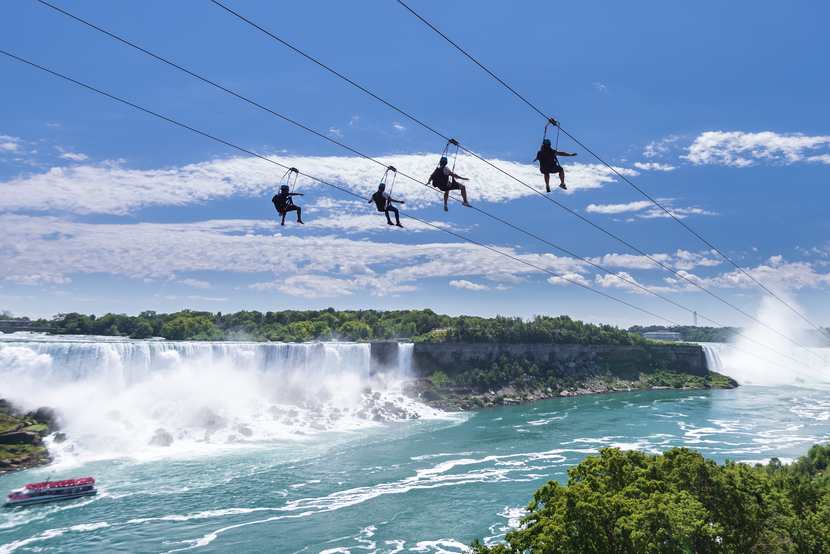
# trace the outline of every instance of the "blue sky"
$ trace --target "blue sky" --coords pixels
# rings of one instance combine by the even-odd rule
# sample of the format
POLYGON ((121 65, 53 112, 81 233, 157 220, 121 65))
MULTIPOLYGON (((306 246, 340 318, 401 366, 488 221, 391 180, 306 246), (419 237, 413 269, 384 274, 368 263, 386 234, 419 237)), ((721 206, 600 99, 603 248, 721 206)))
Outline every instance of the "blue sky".
MULTIPOLYGON (((439 232, 409 224, 405 231, 390 228, 366 205, 307 180, 299 182, 309 225, 277 227, 270 199, 283 171, 4 58, 0 60, 0 264, 0 307, 19 314, 193 309, 378 308, 432 308, 439 312, 512 315, 561 314, 622 325, 657 322, 648 316, 439 232)), ((827 123, 830 76, 823 70, 830 40, 820 27, 830 8, 820 3, 681 3, 523 3, 425 1, 412 4, 577 136, 748 270, 824 325, 830 323, 830 223, 827 218, 830 135, 827 123)), ((228 1, 229 5, 537 187, 543 183, 533 160, 545 122, 393 1, 273 3, 228 1)), ((60 6, 425 181, 444 141, 259 33, 205 0, 185 3, 58 2, 60 6)), ((25 1, 2 6, 0 47, 366 196, 373 190, 383 170, 36 3, 25 1)), ((564 160, 571 190, 552 192, 555 198, 749 312, 757 310, 759 290, 677 224, 659 215, 634 191, 563 136, 559 147, 579 154, 564 160)), ((471 158, 459 157, 457 172, 470 177, 469 193, 473 203, 725 324, 746 324, 742 315, 661 270, 601 233, 471 158)), ((413 214, 677 321, 689 324, 692 316, 459 205, 444 215, 437 195, 402 177, 395 188, 413 214)))

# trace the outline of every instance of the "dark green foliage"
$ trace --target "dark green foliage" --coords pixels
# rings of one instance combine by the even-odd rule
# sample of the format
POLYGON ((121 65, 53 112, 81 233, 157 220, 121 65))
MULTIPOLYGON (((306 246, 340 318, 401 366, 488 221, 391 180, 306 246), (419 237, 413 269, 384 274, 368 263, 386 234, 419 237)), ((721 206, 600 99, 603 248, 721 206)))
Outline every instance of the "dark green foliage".
POLYGON ((99 317, 74 313, 60 314, 48 323, 56 334, 87 334, 146 338, 158 336, 174 340, 248 340, 299 341, 339 339, 346 340, 389 340, 403 338, 421 342, 473 342, 587 344, 629 345, 647 343, 640 336, 608 325, 593 325, 574 320, 566 316, 552 317, 539 317, 526 321, 519 318, 498 317, 492 318, 438 315, 429 310, 378 311, 374 310, 342 311, 328 309, 320 311, 292 311, 272 312, 244 311, 228 314, 192 311, 187 310, 170 314, 159 314, 149 311, 133 316, 109 314, 99 317))
MULTIPOLYGON (((618 379, 636 382, 643 388, 661 387, 674 388, 731 388, 738 385, 734 380, 714 372, 709 372, 705 375, 693 375, 688 373, 651 368, 654 364, 644 361, 633 371, 626 370, 623 364, 618 365, 608 364, 581 366, 566 368, 553 363, 544 363, 528 358, 504 355, 490 362, 483 362, 469 368, 461 368, 457 366, 446 372, 442 371, 441 386, 468 389, 476 392, 493 391, 509 386, 519 391, 528 391, 549 389, 560 390, 580 388, 589 379, 600 381, 613 388, 618 379)), ((627 382, 623 387, 631 386, 627 382)))
POLYGON ((538 490, 530 504, 522 528, 509 533, 505 544, 487 548, 478 543, 472 545, 478 554, 535 553, 734 553, 830 553, 830 446, 814 446, 807 455, 788 466, 774 459, 767 466, 730 463, 719 465, 688 449, 676 448, 658 456, 603 448, 598 456, 590 456, 570 470, 567 486, 551 481, 538 490))

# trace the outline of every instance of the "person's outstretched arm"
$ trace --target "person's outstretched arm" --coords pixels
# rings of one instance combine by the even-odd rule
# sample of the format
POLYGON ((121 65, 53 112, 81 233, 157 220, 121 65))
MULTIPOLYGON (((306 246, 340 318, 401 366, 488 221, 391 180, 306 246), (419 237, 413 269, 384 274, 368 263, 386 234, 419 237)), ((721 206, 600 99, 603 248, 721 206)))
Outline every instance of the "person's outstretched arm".
POLYGON ((556 154, 559 156, 563 156, 568 157, 575 156, 578 154, 576 153, 571 153, 563 151, 556 151, 556 154))
POLYGON ((454 173, 455 172, 450 172, 449 176, 455 179, 462 180, 468 180, 468 178, 466 178, 454 173))
POLYGON ((304 193, 295 193, 291 192, 293 193, 289 193, 290 196, 304 196, 304 193))

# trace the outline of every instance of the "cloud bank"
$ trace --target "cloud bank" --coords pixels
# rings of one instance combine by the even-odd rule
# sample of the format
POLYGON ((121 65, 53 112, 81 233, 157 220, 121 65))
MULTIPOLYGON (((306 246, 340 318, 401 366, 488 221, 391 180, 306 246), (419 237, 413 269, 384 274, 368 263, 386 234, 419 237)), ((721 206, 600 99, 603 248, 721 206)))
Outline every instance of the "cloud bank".
MULTIPOLYGON (((44 172, 21 176, 0 183, 0 211, 57 211, 84 214, 126 215, 152 206, 184 206, 237 196, 271 198, 284 172, 281 168, 257 158, 233 157, 160 169, 131 169, 118 160, 95 164, 75 164, 65 167, 54 167, 44 172)), ((358 157, 337 157, 279 156, 271 159, 329 182, 343 186, 367 199, 375 190, 385 169, 372 162, 358 157)), ((469 156, 460 155, 456 165, 456 172, 469 178, 467 186, 474 201, 505 202, 531 195, 532 191, 494 169, 469 156)), ((417 183, 399 175, 393 192, 407 200, 407 208, 417 209, 440 200, 439 190, 423 185, 436 165, 439 156, 435 154, 406 154, 382 157, 383 162, 395 165, 401 171, 422 181, 417 183)), ((615 181, 612 171, 601 164, 567 164, 569 186, 574 190, 598 188, 615 181)), ((535 166, 494 159, 493 163, 527 183, 541 188, 541 178, 535 166)), ((344 195, 317 182, 301 176, 297 184, 301 191, 337 196, 344 195)), ((617 168, 624 175, 637 175, 635 170, 617 168)), ((69 153, 71 161, 82 161, 81 154, 69 153)))

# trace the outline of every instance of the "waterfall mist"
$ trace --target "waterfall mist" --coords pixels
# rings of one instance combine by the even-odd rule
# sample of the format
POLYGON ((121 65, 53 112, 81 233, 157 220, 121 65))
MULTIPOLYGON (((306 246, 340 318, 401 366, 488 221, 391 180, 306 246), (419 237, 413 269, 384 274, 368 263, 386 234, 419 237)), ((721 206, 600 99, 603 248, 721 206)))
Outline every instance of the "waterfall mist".
POLYGON ((56 410, 69 441, 50 445, 54 455, 88 459, 126 456, 143 457, 285 440, 302 440, 328 432, 348 431, 389 421, 435 416, 440 414, 402 395, 401 385, 411 366, 412 345, 400 344, 396 365, 371 372, 370 345, 349 343, 313 343, 305 344, 147 341, 7 337, 0 341, 0 395, 27 410, 48 405, 56 410))
POLYGON ((830 385, 830 348, 806 346, 816 339, 814 334, 804 331, 804 321, 791 311, 773 299, 764 297, 756 318, 773 329, 755 323, 745 328, 742 334, 729 343, 702 344, 706 353, 709 369, 725 374, 737 380, 740 384, 817 386, 830 385), (805 348, 799 346, 772 330, 776 329, 794 341, 804 344, 805 348))

